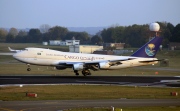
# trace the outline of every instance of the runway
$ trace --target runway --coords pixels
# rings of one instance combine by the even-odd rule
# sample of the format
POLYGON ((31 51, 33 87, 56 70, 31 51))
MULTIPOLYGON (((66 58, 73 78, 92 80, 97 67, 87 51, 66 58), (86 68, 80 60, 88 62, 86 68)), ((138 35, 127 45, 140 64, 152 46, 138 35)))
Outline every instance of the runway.
POLYGON ((122 108, 123 107, 136 107, 155 106, 167 106, 165 107, 172 106, 179 106, 180 100, 178 99, 114 99, 110 100, 63 100, 45 101, 10 101, 4 102, 0 101, 0 110, 3 111, 61 111, 64 109, 78 108, 101 107, 108 107, 110 108, 111 106, 116 107, 122 108))
POLYGON ((93 84, 110 85, 118 85, 135 86, 144 86, 163 87, 180 87, 180 77, 175 77, 157 76, 86 76, 88 77, 80 76, 0 76, 0 86, 7 85, 17 85, 21 84, 26 85, 42 84, 40 85, 53 84, 93 84))

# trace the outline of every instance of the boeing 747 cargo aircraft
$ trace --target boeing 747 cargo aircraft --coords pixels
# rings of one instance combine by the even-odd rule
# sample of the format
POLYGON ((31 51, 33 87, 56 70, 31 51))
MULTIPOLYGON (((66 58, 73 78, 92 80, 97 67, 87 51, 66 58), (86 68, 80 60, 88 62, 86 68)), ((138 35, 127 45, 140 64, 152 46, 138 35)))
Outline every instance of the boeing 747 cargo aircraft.
POLYGON ((139 49, 133 54, 130 56, 117 56, 109 55, 89 54, 78 53, 64 52, 49 49, 39 48, 25 48, 25 50, 13 50, 9 47, 10 51, 14 51, 16 52, 13 56, 15 59, 28 65, 27 71, 31 71, 30 66, 31 65, 52 66, 59 70, 63 70, 67 68, 71 68, 73 69, 75 74, 78 75, 80 70, 84 76, 91 75, 90 69, 95 71, 98 70, 109 70, 125 68, 140 66, 151 65, 157 64, 159 60, 155 57, 156 54, 162 41, 162 37, 154 37, 154 38, 139 49))

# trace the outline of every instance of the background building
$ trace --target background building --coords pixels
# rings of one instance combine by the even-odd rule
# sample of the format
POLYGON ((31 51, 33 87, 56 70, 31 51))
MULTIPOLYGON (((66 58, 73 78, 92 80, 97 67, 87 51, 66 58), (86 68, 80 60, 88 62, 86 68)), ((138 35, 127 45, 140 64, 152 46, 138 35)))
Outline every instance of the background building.
POLYGON ((170 42, 169 45, 169 49, 172 50, 180 50, 180 43, 176 42, 170 42))
POLYGON ((67 46, 72 45, 79 45, 80 44, 80 40, 67 40, 65 41, 67 46))
POLYGON ((62 40, 49 40, 49 45, 60 45, 61 41, 62 40))
POLYGON ((66 46, 75 45, 79 45, 80 44, 80 40, 68 40, 64 41, 58 40, 49 40, 49 45, 57 45, 66 46))
POLYGON ((70 47, 69 45, 69 50, 70 52, 81 53, 89 53, 89 54, 94 52, 95 51, 99 50, 103 50, 103 46, 98 46, 84 45, 71 45, 70 47))
POLYGON ((125 43, 104 43, 103 46, 104 50, 109 50, 120 49, 124 49, 124 47, 125 43))

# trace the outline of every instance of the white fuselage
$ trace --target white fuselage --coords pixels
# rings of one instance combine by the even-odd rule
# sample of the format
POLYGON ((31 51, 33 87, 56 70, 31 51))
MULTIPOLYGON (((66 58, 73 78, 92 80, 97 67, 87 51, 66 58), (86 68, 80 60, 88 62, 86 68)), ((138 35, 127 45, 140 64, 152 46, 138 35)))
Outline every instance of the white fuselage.
POLYGON ((102 55, 94 54, 87 54, 77 53, 63 52, 54 50, 38 48, 26 48, 25 50, 18 52, 12 56, 14 57, 14 58, 22 62, 29 64, 39 65, 50 66, 56 66, 62 63, 70 64, 77 63, 98 63, 102 62, 115 61, 120 60, 121 62, 121 64, 115 65, 113 65, 107 68, 103 68, 106 69, 116 69, 132 67, 146 65, 155 64, 159 62, 155 61, 152 60, 157 60, 157 58, 143 58, 139 57, 123 56, 102 55), (151 61, 153 62, 141 62, 139 61, 151 61))

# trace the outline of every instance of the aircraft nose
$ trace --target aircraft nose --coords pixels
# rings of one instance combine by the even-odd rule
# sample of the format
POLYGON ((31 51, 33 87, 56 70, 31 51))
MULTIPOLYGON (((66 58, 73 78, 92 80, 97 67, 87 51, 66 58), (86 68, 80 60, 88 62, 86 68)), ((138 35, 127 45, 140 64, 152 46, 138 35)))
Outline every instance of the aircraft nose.
POLYGON ((14 55, 13 53, 13 58, 16 58, 17 57, 17 53, 15 53, 14 55))
POLYGON ((13 56, 13 58, 17 59, 21 56, 20 55, 19 53, 15 53, 13 56))

